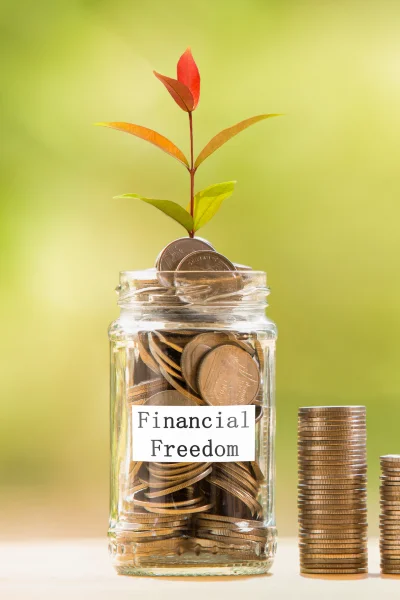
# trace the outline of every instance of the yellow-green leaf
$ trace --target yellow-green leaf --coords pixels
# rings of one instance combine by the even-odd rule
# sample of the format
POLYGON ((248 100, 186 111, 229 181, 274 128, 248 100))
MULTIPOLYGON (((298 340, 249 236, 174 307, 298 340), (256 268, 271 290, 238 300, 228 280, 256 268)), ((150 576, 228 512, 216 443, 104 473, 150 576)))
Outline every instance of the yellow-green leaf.
POLYGON ((216 213, 225 199, 232 195, 236 181, 231 181, 212 185, 197 193, 194 199, 194 231, 198 230, 206 224, 216 213))
POLYGON ((96 123, 96 125, 102 126, 128 133, 151 143, 176 159, 187 167, 190 167, 187 159, 181 150, 171 141, 157 132, 148 128, 140 126, 135 124, 123 122, 106 122, 102 123, 96 123))
POLYGON ((195 162, 196 169, 204 160, 228 141, 242 131, 252 125, 262 120, 281 115, 277 114, 265 114, 249 118, 233 126, 222 131, 210 140, 200 153, 195 162))
POLYGON ((190 214, 181 206, 173 201, 148 198, 135 194, 124 194, 116 197, 117 198, 132 198, 141 200, 146 203, 150 204, 154 206, 165 214, 173 219, 185 228, 190 233, 193 229, 193 220, 190 214))

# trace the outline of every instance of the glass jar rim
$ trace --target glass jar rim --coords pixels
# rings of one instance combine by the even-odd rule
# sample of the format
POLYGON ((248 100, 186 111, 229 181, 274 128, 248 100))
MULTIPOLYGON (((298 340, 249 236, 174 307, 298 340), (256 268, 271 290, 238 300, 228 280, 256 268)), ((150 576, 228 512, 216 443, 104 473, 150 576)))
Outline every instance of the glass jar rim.
POLYGON ((203 271, 158 271, 155 267, 143 270, 120 271, 120 282, 116 290, 119 296, 118 303, 121 308, 127 309, 143 307, 166 307, 170 310, 185 310, 191 307, 200 311, 210 307, 230 307, 234 310, 246 309, 250 307, 259 308, 266 308, 266 299, 269 293, 267 285, 267 274, 263 271, 247 270, 203 271))

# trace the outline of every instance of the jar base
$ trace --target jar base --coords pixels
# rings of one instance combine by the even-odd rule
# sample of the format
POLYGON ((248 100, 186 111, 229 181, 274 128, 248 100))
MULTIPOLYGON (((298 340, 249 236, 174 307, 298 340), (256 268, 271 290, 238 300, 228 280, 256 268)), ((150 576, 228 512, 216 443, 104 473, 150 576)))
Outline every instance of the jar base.
POLYGON ((119 575, 134 576, 156 576, 173 577, 220 576, 239 576, 260 575, 267 574, 271 568, 273 563, 273 557, 269 560, 263 561, 250 561, 240 562, 228 565, 221 564, 192 566, 185 565, 179 566, 162 567, 158 566, 139 567, 125 566, 115 566, 116 571, 119 575))
POLYGON ((275 526, 264 528, 265 542, 261 544, 250 540, 235 547, 233 544, 224 547, 223 542, 188 537, 175 540, 170 540, 171 546, 149 548, 143 547, 131 540, 130 532, 118 533, 114 531, 109 531, 109 553, 114 567, 118 574, 134 576, 174 576, 179 577, 260 575, 268 573, 273 563, 276 551, 277 539, 275 526))

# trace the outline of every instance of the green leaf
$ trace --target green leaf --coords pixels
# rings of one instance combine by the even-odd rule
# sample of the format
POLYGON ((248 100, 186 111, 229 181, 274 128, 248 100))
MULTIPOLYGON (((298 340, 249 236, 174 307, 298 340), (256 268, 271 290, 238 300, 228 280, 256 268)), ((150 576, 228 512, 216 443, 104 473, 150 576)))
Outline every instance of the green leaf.
POLYGON ((222 131, 212 138, 200 153, 195 162, 195 168, 197 168, 204 160, 228 141, 239 133, 255 123, 265 119, 282 115, 276 114, 265 114, 249 118, 233 126, 222 131))
POLYGON ((206 224, 216 213, 225 199, 232 195, 236 181, 231 181, 212 185, 197 193, 194 199, 194 223, 193 228, 195 232, 206 224))
POLYGON ((132 198, 141 200, 146 203, 150 204, 154 206, 165 214, 173 219, 185 228, 190 233, 193 229, 193 220, 190 214, 181 206, 173 201, 148 198, 135 194, 123 194, 114 198, 132 198))

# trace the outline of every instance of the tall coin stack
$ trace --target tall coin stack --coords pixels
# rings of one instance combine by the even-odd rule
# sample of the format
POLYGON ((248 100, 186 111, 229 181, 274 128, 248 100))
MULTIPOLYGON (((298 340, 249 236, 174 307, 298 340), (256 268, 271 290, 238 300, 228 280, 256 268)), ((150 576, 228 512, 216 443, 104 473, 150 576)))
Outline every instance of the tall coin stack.
POLYGON ((367 472, 366 453, 366 411, 364 406, 325 406, 320 407, 303 407, 299 409, 298 422, 298 458, 299 480, 298 490, 300 558, 301 574, 359 574, 367 572, 367 535, 366 476, 367 472))
POLYGON ((380 501, 381 505, 380 526, 381 573, 388 574, 400 575, 400 455, 386 455, 380 457, 381 471, 380 501))

